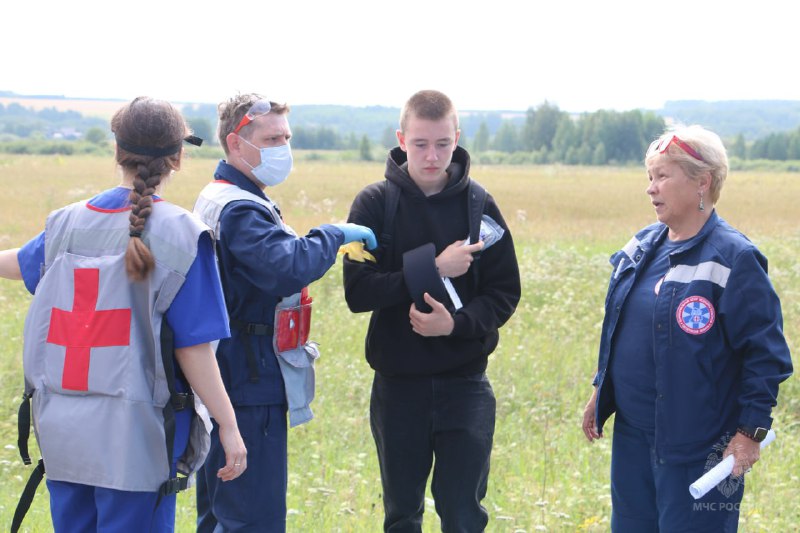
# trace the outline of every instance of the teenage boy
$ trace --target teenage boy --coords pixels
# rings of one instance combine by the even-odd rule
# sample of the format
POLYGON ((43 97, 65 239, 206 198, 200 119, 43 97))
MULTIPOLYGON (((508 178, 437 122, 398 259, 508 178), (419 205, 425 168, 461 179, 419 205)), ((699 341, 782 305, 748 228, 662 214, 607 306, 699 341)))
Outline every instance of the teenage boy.
POLYGON ((375 371, 370 406, 370 420, 381 472, 386 531, 421 531, 426 482, 433 467, 432 490, 443 531, 484 531, 489 517, 481 502, 486 495, 495 419, 495 397, 485 372, 489 356, 498 344, 498 329, 512 316, 520 297, 519 271, 511 235, 494 199, 469 179, 469 153, 458 145, 459 133, 457 112, 449 98, 440 92, 428 90, 413 94, 402 110, 397 137, 400 145, 389 152, 384 181, 367 186, 353 201, 348 221, 372 228, 381 241, 374 255, 356 254, 344 256, 344 282, 346 301, 353 312, 373 312, 366 338, 366 359, 375 371), (473 213, 478 198, 486 199, 476 218, 473 213), (477 217, 480 222, 480 239, 475 231, 477 217))

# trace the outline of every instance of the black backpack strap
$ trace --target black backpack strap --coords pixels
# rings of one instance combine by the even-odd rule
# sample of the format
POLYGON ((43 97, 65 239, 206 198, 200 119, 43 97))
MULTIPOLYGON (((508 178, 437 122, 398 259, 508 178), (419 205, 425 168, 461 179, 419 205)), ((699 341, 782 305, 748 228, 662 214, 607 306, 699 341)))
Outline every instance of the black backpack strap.
MULTIPOLYGON (((25 516, 31 505, 37 489, 43 478, 45 471, 43 460, 41 458, 32 472, 20 498, 15 511, 11 527, 11 532, 16 533, 19 529, 25 516)), ((25 465, 30 465, 32 462, 29 453, 28 443, 30 435, 31 417, 31 399, 33 395, 33 391, 26 390, 23 394, 23 398, 18 411, 18 447, 20 455, 25 465)))
POLYGON ((393 236, 394 220, 398 207, 401 191, 398 185, 388 180, 385 180, 384 195, 385 205, 383 226, 379 240, 379 245, 386 250, 391 249, 393 236))
MULTIPOLYGON (((469 240, 470 244, 478 241, 480 237, 480 227, 488 194, 485 188, 472 179, 470 180, 468 192, 469 240)), ((477 287, 479 263, 481 255, 481 250, 473 254, 474 258, 471 268, 472 269, 474 281, 477 287)))
MULTIPOLYGON (((176 370, 174 363, 174 333, 164 318, 161 329, 161 353, 167 384, 170 394, 170 400, 163 409, 165 432, 165 442, 170 471, 171 468, 176 428, 175 412, 182 408, 194 406, 187 401, 192 399, 190 394, 178 394, 175 388, 176 370)), ((157 509, 162 497, 185 489, 188 484, 188 477, 177 477, 166 480, 161 486, 156 504, 157 509)))
POLYGON ((471 178, 468 189, 468 204, 469 230, 470 244, 478 241, 480 233, 480 226, 486 203, 488 193, 483 187, 471 178))
POLYGON ((31 474, 18 503, 14 514, 10 531, 14 533, 18 532, 24 518, 31 505, 37 489, 43 478, 45 473, 45 466, 41 458, 31 474))
POLYGON ((30 465, 32 462, 29 453, 28 443, 30 434, 31 418, 31 400, 33 393, 27 391, 23 393, 23 399, 18 411, 18 447, 20 455, 25 465, 30 465))

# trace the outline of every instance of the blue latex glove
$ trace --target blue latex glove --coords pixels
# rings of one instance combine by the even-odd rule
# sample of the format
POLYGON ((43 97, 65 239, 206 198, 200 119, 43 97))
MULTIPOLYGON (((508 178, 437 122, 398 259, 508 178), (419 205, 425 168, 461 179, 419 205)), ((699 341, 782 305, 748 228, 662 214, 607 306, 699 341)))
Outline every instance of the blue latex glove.
POLYGON ((345 244, 356 241, 365 242, 366 248, 370 250, 377 248, 377 240, 372 230, 368 227, 350 223, 346 223, 342 224, 332 224, 344 233, 345 244))

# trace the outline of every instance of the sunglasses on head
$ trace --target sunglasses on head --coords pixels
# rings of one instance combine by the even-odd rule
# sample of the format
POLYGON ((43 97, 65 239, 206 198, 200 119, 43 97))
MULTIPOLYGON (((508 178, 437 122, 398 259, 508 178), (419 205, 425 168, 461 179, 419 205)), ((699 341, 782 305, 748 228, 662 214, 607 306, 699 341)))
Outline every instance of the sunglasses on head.
POLYGON ((269 113, 271 109, 271 104, 269 100, 262 99, 255 102, 250 108, 232 132, 236 134, 245 126, 249 124, 254 120, 269 113))
POLYGON ((697 160, 703 162, 705 162, 698 152, 687 143, 674 134, 669 135, 656 140, 651 143, 646 153, 646 157, 649 157, 657 153, 663 154, 667 151, 670 145, 675 144, 686 153, 697 160))

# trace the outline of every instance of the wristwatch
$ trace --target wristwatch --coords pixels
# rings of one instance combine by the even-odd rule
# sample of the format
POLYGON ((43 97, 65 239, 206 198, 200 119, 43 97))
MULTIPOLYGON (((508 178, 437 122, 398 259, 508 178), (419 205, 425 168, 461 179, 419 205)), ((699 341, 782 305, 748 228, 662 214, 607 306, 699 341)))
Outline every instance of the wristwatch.
POLYGON ((736 431, 746 436, 752 440, 759 443, 763 441, 766 437, 768 433, 768 429, 761 427, 755 427, 739 426, 736 431))

